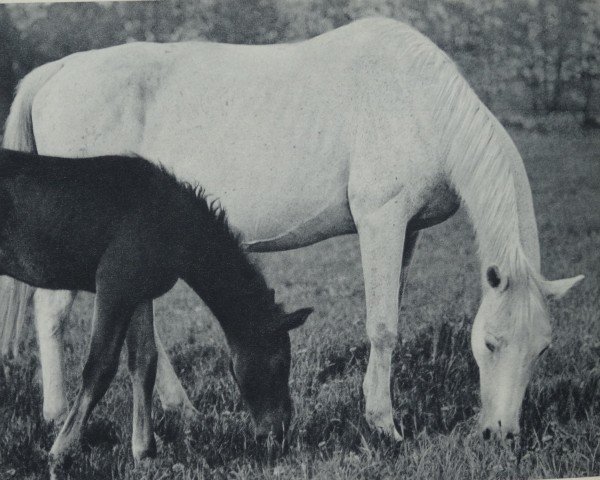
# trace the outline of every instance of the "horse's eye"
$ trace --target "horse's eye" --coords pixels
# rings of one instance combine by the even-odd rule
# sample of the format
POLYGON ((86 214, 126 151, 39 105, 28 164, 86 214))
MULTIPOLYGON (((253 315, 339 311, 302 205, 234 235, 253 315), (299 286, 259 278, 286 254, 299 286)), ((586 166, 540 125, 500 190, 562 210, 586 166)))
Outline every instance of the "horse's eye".
POLYGON ((495 345, 488 341, 486 341, 485 344, 488 350, 493 353, 495 351, 496 347, 495 345))
POLYGON ((549 346, 546 346, 539 354, 538 356, 540 357, 548 350, 549 346))

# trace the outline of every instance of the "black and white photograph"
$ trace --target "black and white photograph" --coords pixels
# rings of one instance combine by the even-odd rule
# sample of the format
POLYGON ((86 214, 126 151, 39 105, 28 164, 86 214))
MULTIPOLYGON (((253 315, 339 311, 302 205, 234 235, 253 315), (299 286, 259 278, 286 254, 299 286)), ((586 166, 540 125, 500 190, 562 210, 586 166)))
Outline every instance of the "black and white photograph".
POLYGON ((385 479, 551 479, 600 477, 600 0, 163 0, 36 3, 0 0, 0 480, 385 479))

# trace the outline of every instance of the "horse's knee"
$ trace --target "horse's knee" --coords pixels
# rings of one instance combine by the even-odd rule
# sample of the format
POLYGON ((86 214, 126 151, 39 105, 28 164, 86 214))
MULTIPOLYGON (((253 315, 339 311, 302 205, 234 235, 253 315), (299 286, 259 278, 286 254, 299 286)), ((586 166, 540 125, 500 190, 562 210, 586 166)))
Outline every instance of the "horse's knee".
POLYGON ((64 291, 55 292, 39 289, 34 293, 34 310, 38 335, 43 339, 53 339, 62 337, 65 321, 70 311, 74 298, 73 293, 64 291))
POLYGON ((371 347, 381 351, 390 351, 394 349, 396 345, 398 337, 397 329, 395 325, 393 327, 384 322, 373 322, 367 325, 367 334, 371 344, 371 347))

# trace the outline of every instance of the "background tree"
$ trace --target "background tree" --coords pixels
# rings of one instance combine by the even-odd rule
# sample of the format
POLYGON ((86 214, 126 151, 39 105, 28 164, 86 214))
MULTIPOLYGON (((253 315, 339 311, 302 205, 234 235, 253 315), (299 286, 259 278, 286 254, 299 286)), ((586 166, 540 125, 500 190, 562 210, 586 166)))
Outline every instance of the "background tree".
POLYGON ((0 5, 0 115, 8 110, 12 96, 12 93, 17 81, 16 63, 16 59, 20 57, 19 46, 19 35, 18 31, 14 25, 5 5, 0 5))
POLYGON ((15 79, 40 64, 79 51, 133 41, 176 41, 201 39, 233 43, 262 44, 305 39, 343 25, 357 18, 376 15, 392 17, 409 23, 429 37, 455 60, 480 96, 495 111, 532 111, 538 114, 560 111, 579 112, 585 123, 591 125, 598 110, 598 84, 600 80, 600 0, 489 0, 485 2, 465 0, 164 0, 159 2, 8 5, 0 8, 0 53, 2 84, 13 85, 15 79))

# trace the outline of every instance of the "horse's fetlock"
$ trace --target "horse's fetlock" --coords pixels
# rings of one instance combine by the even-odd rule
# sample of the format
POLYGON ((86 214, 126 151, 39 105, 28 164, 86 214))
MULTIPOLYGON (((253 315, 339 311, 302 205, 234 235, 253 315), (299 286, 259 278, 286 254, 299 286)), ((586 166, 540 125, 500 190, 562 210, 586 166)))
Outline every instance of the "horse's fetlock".
POLYGON ((65 400, 61 403, 48 406, 44 405, 43 410, 43 417, 46 422, 51 422, 57 425, 62 424, 66 418, 68 411, 68 406, 65 400))
POLYGON ((137 463, 145 459, 151 459, 156 457, 157 453, 157 449, 156 442, 153 435, 151 435, 148 442, 141 444, 132 443, 132 451, 134 459, 137 463))

